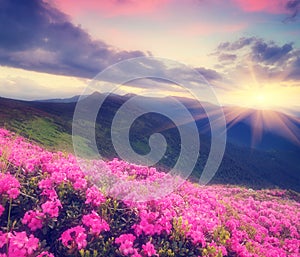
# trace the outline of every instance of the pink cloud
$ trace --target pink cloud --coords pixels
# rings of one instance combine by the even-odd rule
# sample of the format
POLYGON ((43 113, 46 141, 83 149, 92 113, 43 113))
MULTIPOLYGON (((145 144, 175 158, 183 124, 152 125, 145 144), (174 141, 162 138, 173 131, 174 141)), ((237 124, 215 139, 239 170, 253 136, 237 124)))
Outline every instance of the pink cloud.
POLYGON ((165 5, 172 0, 100 0, 102 1, 96 0, 76 0, 76 4, 74 0, 54 0, 56 6, 64 12, 70 15, 75 15, 79 14, 93 11, 98 12, 107 16, 120 16, 139 15, 143 15, 151 13, 165 6, 165 5))
POLYGON ((278 13, 285 13, 287 12, 285 6, 287 4, 288 0, 231 0, 236 4, 243 10, 247 12, 259 12, 278 13))

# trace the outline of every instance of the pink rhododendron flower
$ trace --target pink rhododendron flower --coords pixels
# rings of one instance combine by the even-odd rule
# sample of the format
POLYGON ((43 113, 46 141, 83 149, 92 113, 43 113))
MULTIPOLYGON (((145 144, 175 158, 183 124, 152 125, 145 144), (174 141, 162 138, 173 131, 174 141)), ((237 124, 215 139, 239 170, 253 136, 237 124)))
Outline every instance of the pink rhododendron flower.
POLYGON ((90 228, 90 233, 94 235, 98 235, 103 231, 109 231, 110 229, 108 223, 100 217, 97 213, 93 211, 91 214, 85 215, 84 215, 82 219, 82 223, 86 226, 90 228))
POLYGON ((139 224, 135 224, 133 227, 135 234, 139 236, 143 233, 146 235, 152 235, 156 234, 159 235, 164 231, 168 233, 171 231, 172 226, 169 218, 158 212, 150 212, 145 210, 141 210, 139 214, 141 220, 139 224))
POLYGON ((154 255, 158 256, 158 254, 157 254, 153 244, 150 242, 148 242, 144 245, 142 245, 143 250, 147 257, 148 256, 150 257, 154 255))
POLYGON ((86 199, 85 203, 87 204, 91 204, 90 203, 95 206, 99 206, 106 201, 105 196, 101 193, 97 187, 93 186, 89 188, 88 188, 86 192, 86 199))
POLYGON ((8 196, 8 197, 12 199, 16 199, 19 195, 20 191, 19 192, 20 185, 19 181, 14 177, 10 174, 8 174, 0 173, 0 196, 3 194, 8 196))
POLYGON ((25 165, 25 173, 28 172, 30 173, 34 172, 35 168, 36 167, 38 163, 37 159, 33 158, 29 159, 27 159, 27 161, 25 165))
POLYGON ((8 238, 9 239, 8 256, 15 257, 26 257, 33 254, 35 250, 37 250, 39 244, 39 240, 32 235, 31 234, 28 238, 25 232, 12 232, 14 233, 9 233, 8 238))
POLYGON ((41 205, 44 214, 48 214, 51 218, 58 217, 59 213, 59 208, 63 207, 62 206, 60 200, 57 199, 53 201, 48 201, 41 205))
POLYGON ((133 254, 137 254, 136 249, 133 248, 134 240, 137 238, 134 235, 130 234, 124 234, 115 239, 115 243, 120 244, 119 251, 126 256, 133 254))
POLYGON ((33 210, 26 212, 22 220, 22 223, 28 225, 28 226, 31 230, 32 231, 36 231, 37 229, 41 229, 43 226, 43 220, 45 216, 45 214, 37 210, 38 211, 31 211, 33 210))
POLYGON ((8 239, 8 238, 7 234, 0 231, 0 249, 5 245, 8 239))
POLYGON ((62 233, 60 240, 61 240, 63 245, 71 249, 72 249, 75 247, 79 250, 85 248, 87 244, 86 237, 87 239, 87 236, 85 232, 85 229, 81 226, 78 226, 71 228, 62 233))
POLYGON ((51 180, 56 184, 60 184, 67 181, 67 174, 61 171, 56 171, 58 172, 53 172, 51 175, 51 180))
POLYGON ((52 189, 53 185, 53 181, 49 178, 45 178, 47 179, 42 179, 38 184, 39 188, 42 189, 52 189))
POLYGON ((81 190, 86 188, 87 187, 87 183, 86 179, 82 178, 78 178, 73 184, 74 189, 77 190, 81 190))
POLYGON ((58 196, 55 190, 53 189, 44 189, 42 193, 41 194, 41 195, 46 196, 49 200, 54 201, 59 198, 58 197, 58 196))

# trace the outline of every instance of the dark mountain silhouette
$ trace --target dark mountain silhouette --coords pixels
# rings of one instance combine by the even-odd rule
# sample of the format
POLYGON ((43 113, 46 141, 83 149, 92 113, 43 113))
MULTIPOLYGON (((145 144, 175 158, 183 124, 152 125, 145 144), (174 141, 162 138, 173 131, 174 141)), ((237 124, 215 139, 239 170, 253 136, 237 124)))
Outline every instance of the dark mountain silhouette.
POLYGON ((76 102, 75 103, 79 100, 80 96, 81 95, 77 95, 69 98, 59 98, 51 99, 39 100, 34 101, 36 102, 41 102, 56 103, 72 103, 76 102))

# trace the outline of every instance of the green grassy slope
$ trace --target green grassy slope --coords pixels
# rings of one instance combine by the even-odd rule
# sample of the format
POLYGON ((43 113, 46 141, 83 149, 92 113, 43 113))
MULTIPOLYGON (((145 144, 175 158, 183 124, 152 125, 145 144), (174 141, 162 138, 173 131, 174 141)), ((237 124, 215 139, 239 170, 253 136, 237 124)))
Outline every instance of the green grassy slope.
POLYGON ((0 126, 4 127, 40 144, 50 150, 57 150, 69 152, 73 152, 71 132, 71 123, 70 119, 63 119, 58 116, 34 107, 29 102, 12 100, 10 99, 0 98, 0 126))

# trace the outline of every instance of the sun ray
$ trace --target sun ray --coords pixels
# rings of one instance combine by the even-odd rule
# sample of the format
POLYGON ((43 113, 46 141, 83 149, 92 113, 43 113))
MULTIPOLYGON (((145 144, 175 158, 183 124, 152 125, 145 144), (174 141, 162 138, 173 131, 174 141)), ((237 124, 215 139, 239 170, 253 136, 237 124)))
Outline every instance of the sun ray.
POLYGON ((280 136, 294 143, 295 145, 300 146, 300 118, 288 116, 279 112, 274 111, 270 110, 260 110, 241 108, 228 108, 226 112, 227 128, 229 129, 238 123, 242 121, 249 124, 251 129, 252 138, 251 139, 251 146, 254 147, 261 141, 265 132, 271 132, 280 136))

